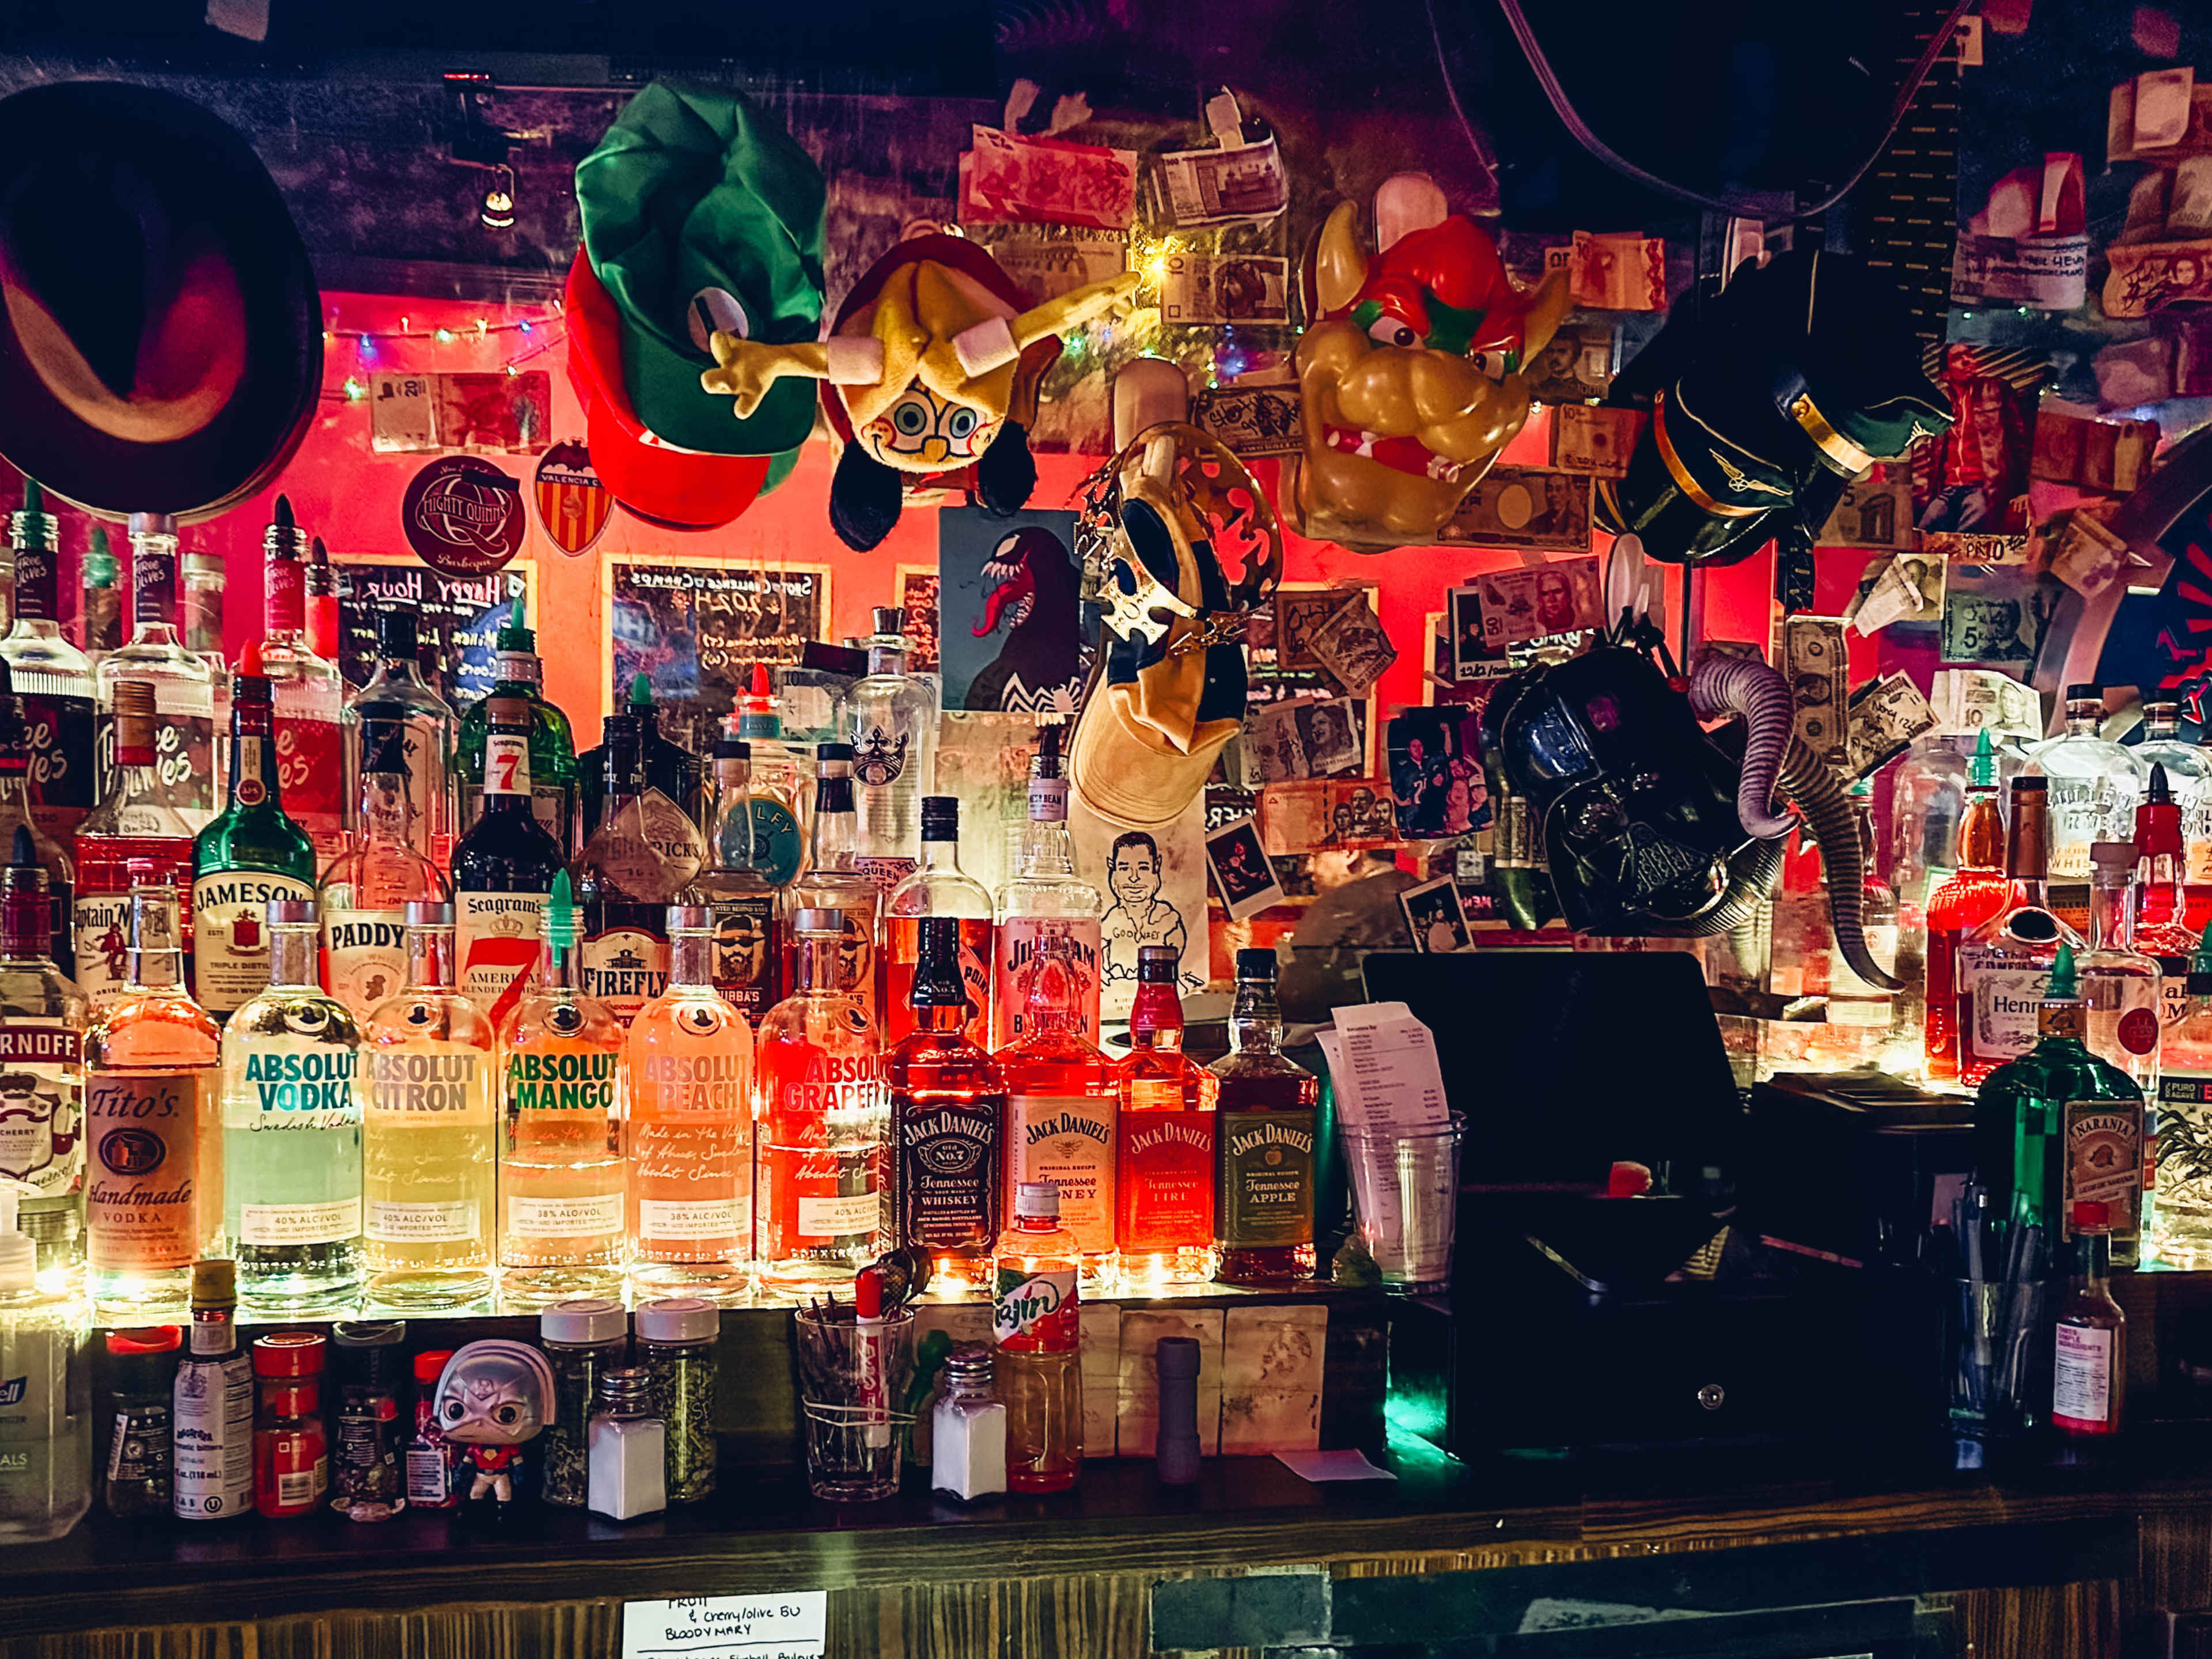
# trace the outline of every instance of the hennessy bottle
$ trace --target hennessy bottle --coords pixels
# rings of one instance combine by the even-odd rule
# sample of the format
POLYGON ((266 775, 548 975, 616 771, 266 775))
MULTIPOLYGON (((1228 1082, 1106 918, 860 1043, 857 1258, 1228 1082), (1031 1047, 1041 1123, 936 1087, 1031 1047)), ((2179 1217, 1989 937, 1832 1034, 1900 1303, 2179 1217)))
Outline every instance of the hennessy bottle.
POLYGON ((959 922, 951 917, 931 916, 916 921, 917 951, 911 993, 915 1028, 885 1056, 894 1164, 893 1210, 898 1245, 927 1252, 933 1263, 932 1286, 978 1290, 988 1285, 990 1257, 1001 1224, 1003 1148, 1007 1098, 1004 1078, 994 1059, 967 1036, 975 1012, 962 970, 959 922))
MULTIPOLYGON (((2012 808, 2006 843, 2007 895, 1992 914, 1963 933, 1955 954, 1959 1045, 1959 1082, 1977 1087, 2001 1065, 2027 1054, 2036 1044, 2041 995, 2061 945, 2077 951, 2085 948, 2081 937, 2048 908, 2045 883, 2045 778, 2027 774, 2012 779, 2012 808)), ((2086 874, 2087 846, 2081 857, 2086 874)))

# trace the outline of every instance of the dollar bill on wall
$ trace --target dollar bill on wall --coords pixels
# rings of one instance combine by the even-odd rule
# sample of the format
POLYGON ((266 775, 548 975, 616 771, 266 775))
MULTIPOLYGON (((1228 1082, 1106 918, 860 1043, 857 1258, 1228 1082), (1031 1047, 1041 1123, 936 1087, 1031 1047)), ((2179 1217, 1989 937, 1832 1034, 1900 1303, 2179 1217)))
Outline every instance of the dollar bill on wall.
POLYGON ((2033 665, 2055 616, 2063 587, 2057 581, 2022 567, 1963 565, 1954 559, 1948 566, 1942 632, 1942 656, 1946 663, 1998 665, 2026 667, 2033 665))
POLYGON ((1840 619, 1793 615, 1785 621, 1784 673, 1790 684, 1795 709, 1794 732, 1816 757, 1837 765, 1845 761, 1848 667, 1844 623, 1840 619))
POLYGON ((1169 255, 1158 286, 1161 323, 1172 325, 1286 325, 1289 320, 1289 270, 1287 258, 1268 256, 1184 252, 1169 255))
POLYGON ((1907 674, 1899 671, 1868 683, 1851 695, 1847 713, 1845 775, 1852 778, 1864 778, 1909 748, 1915 737, 1936 727, 1936 717, 1929 703, 1907 674))
POLYGON ((1221 386, 1200 392, 1194 399, 1194 422, 1242 458, 1296 454, 1303 447, 1299 391, 1295 384, 1277 385, 1221 386))
POLYGON ((1309 643, 1313 654, 1355 697, 1364 696, 1396 660, 1398 653, 1383 629, 1365 591, 1354 592, 1312 633, 1309 643))
POLYGON ((1476 485, 1457 512, 1439 533, 1440 541, 1490 546, 1588 550, 1591 534, 1591 480, 1588 476, 1547 469, 1497 466, 1476 485))

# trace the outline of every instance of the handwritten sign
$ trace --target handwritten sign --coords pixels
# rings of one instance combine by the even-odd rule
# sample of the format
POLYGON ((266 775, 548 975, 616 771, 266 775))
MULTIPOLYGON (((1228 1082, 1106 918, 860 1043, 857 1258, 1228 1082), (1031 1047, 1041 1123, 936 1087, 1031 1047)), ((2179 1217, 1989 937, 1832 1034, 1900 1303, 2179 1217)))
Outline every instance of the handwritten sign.
POLYGON ((628 1602, 623 1606, 622 1659, 823 1659, 826 1644, 826 1591, 807 1591, 753 1596, 716 1596, 628 1602))
POLYGON ((373 677, 377 665, 376 617, 386 611, 407 610, 416 613, 423 677, 456 710, 486 696, 495 680, 493 649, 497 632, 507 622, 526 617, 531 574, 526 563, 472 578, 448 576, 409 562, 386 563, 337 560, 341 580, 339 664, 349 686, 358 687, 373 677))
POLYGON ((663 734, 705 751, 720 717, 732 712, 757 662, 774 667, 799 662, 807 641, 824 638, 830 625, 829 570, 818 566, 787 566, 766 569, 721 564, 632 563, 612 559, 605 562, 609 710, 624 706, 634 676, 646 672, 662 714, 663 734))

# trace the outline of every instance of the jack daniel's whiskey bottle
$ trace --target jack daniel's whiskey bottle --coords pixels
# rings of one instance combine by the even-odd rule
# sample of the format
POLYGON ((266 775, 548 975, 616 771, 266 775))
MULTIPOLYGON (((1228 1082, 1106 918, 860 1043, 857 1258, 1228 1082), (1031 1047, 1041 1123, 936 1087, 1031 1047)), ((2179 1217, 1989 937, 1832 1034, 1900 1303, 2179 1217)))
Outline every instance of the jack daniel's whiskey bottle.
POLYGON ((910 993, 916 1028, 889 1051, 884 1066, 890 1097, 895 1216, 898 1244, 927 1252, 933 1262, 932 1285, 975 1290, 988 1285, 992 1252, 1000 1227, 1002 1146, 1006 1115, 1006 1087, 996 1061, 966 1035, 974 1012, 962 973, 959 922, 952 917, 930 916, 915 922, 919 945, 910 993))
POLYGON ((1318 1079, 1281 1054, 1283 1025, 1276 994, 1278 960, 1271 949, 1237 952, 1237 983, 1228 1029, 1232 1050, 1210 1068, 1218 1081, 1216 1238, 1218 1251, 1218 1279, 1227 1284, 1265 1284, 1312 1278, 1316 1264, 1315 1231, 1318 1079))

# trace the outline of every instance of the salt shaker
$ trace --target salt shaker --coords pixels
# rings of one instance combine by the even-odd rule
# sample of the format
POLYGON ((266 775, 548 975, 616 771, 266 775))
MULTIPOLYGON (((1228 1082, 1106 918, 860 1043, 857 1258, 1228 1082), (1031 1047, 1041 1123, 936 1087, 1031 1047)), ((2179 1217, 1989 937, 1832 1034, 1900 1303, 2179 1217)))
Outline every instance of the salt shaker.
POLYGON ((967 1343, 955 1347, 944 1364, 942 1391, 932 1415, 932 1480, 935 1489, 968 1502, 1006 1492, 1006 1407, 993 1394, 994 1359, 992 1351, 982 1344, 967 1343))
POLYGON ((650 1376, 641 1365, 606 1369, 599 1377, 599 1405, 588 1425, 588 1509, 596 1513, 618 1521, 662 1511, 666 1506, 666 1425, 652 1413, 650 1376))

